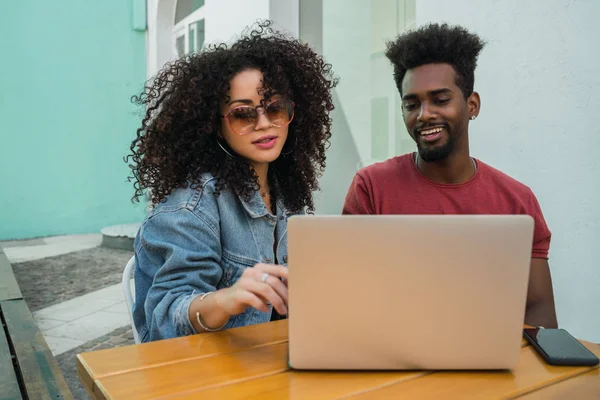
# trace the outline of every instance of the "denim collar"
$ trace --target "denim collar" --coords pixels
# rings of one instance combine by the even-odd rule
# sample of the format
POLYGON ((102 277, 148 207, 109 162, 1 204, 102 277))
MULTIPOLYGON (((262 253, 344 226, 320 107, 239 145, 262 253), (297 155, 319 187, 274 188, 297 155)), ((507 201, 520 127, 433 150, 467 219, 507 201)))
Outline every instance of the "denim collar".
MULTIPOLYGON (((255 191, 250 199, 247 201, 241 196, 237 195, 240 201, 251 218, 260 218, 265 216, 274 217, 269 213, 265 204, 261 196, 260 195, 259 191, 255 191)), ((278 196, 276 200, 277 213, 276 217, 287 216, 289 213, 284 204, 280 196, 278 196)))
MULTIPOLYGON (((244 208, 251 218, 260 218, 266 216, 270 216, 270 218, 288 217, 292 213, 286 209, 282 199, 279 195, 276 200, 277 214, 276 216, 270 215, 258 190, 254 192, 252 196, 247 202, 243 197, 236 193, 234 194, 237 196, 244 208)), ((211 174, 207 173, 202 175, 202 185, 205 185, 209 181, 215 179, 211 174)), ((277 185, 277 182, 273 182, 274 185, 277 185)))

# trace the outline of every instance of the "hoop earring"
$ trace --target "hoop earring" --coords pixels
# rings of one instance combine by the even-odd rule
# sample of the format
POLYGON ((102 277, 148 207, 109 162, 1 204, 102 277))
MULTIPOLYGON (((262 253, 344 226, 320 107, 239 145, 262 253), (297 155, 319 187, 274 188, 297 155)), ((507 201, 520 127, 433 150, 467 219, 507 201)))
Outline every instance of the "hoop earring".
POLYGON ((216 139, 215 139, 219 147, 230 157, 236 159, 237 157, 232 154, 227 150, 225 148, 220 142, 217 137, 216 139))
POLYGON ((294 139, 294 143, 288 151, 284 152, 283 151, 280 153, 282 156, 286 156, 291 154, 294 150, 296 146, 297 142, 297 138, 295 135, 294 139))

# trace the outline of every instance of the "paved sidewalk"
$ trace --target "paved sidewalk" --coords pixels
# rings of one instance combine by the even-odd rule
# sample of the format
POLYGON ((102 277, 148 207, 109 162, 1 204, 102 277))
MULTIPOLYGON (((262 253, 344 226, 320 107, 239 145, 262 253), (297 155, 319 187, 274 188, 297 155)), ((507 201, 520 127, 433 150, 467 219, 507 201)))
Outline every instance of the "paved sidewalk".
POLYGON ((100 246, 102 239, 102 234, 83 234, 81 235, 76 235, 58 236, 26 240, 8 241, 4 241, 0 242, 9 260, 12 264, 46 258, 75 252, 93 248, 100 246))
POLYGON ((34 312, 34 316, 52 352, 55 356, 103 336, 121 327, 128 326, 130 322, 126 304, 121 289, 121 285, 117 284, 34 312))
POLYGON ((11 260, 14 273, 27 304, 33 312, 109 286, 115 285, 121 282, 123 268, 132 255, 132 251, 115 250, 102 247, 93 248, 52 257, 16 263, 11 260))
POLYGON ((91 351, 100 350, 128 345, 133 345, 134 341, 131 328, 127 326, 114 331, 64 353, 60 354, 56 358, 60 368, 64 375, 68 385, 73 393, 75 399, 80 400, 89 399, 89 397, 79 380, 76 364, 76 357, 79 353, 91 351))

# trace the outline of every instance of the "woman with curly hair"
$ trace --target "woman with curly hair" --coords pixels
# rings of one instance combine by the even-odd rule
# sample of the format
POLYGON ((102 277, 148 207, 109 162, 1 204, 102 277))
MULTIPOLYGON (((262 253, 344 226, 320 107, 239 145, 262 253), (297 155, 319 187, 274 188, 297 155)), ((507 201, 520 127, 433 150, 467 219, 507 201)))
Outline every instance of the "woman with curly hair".
POLYGON ((305 44, 275 32, 267 21, 229 47, 221 44, 166 65, 134 101, 146 107, 145 116, 132 144, 130 155, 136 201, 148 189, 153 207, 141 226, 134 243, 136 302, 133 312, 134 324, 143 342, 254 324, 282 318, 287 314, 287 220, 290 215, 314 211, 312 192, 318 188, 317 178, 325 168, 325 149, 331 135, 331 121, 329 114, 333 107, 330 91, 337 83, 328 64, 305 44))

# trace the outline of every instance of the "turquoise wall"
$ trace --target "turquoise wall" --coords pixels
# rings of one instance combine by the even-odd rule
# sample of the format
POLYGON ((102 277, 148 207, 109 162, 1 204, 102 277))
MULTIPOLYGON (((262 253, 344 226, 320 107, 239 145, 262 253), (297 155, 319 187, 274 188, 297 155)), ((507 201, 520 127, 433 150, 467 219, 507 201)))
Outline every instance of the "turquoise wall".
POLYGON ((122 160, 134 135, 141 113, 130 103, 130 97, 142 88, 145 77, 145 32, 134 31, 132 27, 132 0, 21 0, 1 2, 0 7, 0 49, 2 56, 0 64, 0 240, 63 234, 98 232, 104 226, 141 221, 144 204, 131 204, 132 185, 126 181, 130 169, 122 160))

